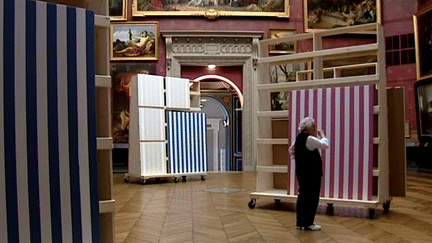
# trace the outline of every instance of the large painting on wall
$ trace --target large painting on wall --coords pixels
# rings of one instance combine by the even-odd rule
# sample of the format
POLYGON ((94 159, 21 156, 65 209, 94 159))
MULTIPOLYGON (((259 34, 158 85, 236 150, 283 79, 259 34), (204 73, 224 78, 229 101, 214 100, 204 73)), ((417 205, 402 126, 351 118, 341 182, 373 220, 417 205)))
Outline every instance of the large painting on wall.
POLYGON ((158 45, 159 37, 158 22, 140 22, 138 23, 119 23, 111 24, 111 43, 110 48, 111 60, 158 60, 158 45))
POLYGON ((417 105, 418 123, 418 133, 420 141, 428 142, 432 142, 432 78, 429 79, 422 80, 414 84, 415 85, 416 101, 417 105))
POLYGON ((113 107, 112 116, 112 125, 113 143, 128 143, 129 131, 129 117, 130 95, 131 80, 134 75, 139 74, 156 74, 156 64, 112 64, 112 101, 113 107))
POLYGON ((220 16, 258 16, 281 17, 289 17, 289 0, 133 0, 132 9, 133 16, 137 17, 169 15, 170 16, 204 16, 210 19, 214 19, 220 16))
POLYGON ((380 22, 381 0, 304 0, 304 9, 305 29, 307 32, 315 30, 329 29, 357 25, 380 22))
POLYGON ((432 6, 414 15, 413 18, 415 37, 416 63, 416 72, 418 80, 427 78, 432 77, 432 62, 431 58, 432 54, 432 6))

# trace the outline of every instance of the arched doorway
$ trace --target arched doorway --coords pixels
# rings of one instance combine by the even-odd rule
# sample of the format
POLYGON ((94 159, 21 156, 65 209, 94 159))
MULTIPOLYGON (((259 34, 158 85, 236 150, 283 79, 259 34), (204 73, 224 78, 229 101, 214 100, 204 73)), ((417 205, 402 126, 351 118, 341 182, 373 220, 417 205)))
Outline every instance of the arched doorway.
POLYGON ((243 95, 238 87, 230 80, 224 77, 217 75, 204 75, 194 80, 200 82, 201 90, 201 111, 207 114, 207 139, 209 159, 209 163, 208 167, 209 171, 243 171, 242 148, 242 113, 243 95))

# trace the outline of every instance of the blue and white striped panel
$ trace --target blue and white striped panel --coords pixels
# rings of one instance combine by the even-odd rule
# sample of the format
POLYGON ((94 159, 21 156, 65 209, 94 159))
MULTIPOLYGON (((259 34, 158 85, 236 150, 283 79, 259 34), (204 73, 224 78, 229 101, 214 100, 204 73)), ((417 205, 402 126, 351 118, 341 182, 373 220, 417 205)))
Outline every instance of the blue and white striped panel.
POLYGON ((190 107, 190 92, 189 81, 188 79, 168 77, 165 77, 166 95, 166 106, 169 108, 178 108, 189 109, 190 107))
POLYGON ((167 114, 167 125, 168 147, 168 173, 182 173, 207 172, 207 142, 206 115, 205 113, 183 112, 168 111, 167 114))
POLYGON ((167 173, 166 158, 166 146, 165 142, 141 142, 140 145, 141 175, 147 176, 148 175, 161 175, 167 173))
POLYGON ((165 110, 158 108, 139 108, 139 125, 140 141, 165 141, 165 110))
POLYGON ((143 107, 141 106, 152 107, 164 107, 164 85, 163 81, 164 81, 162 76, 148 75, 138 74, 138 106, 143 107))
POLYGON ((0 143, 4 145, 0 150, 0 233, 2 242, 100 242, 97 167, 94 50, 94 13, 83 9, 26 0, 0 0, 0 39, 2 48, 0 52, 0 99, 3 104, 0 109, 0 143))

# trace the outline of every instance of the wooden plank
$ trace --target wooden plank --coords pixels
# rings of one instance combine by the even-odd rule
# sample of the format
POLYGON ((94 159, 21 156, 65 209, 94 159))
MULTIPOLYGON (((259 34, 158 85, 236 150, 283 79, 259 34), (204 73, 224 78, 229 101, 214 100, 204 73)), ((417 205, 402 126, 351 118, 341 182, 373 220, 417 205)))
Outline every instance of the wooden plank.
POLYGON ((338 87, 352 85, 367 85, 378 84, 380 76, 378 75, 365 75, 363 76, 357 76, 340 78, 328 79, 315 80, 311 81, 295 82, 278 83, 270 84, 264 84, 258 85, 258 90, 279 91, 284 91, 300 89, 322 88, 333 87, 338 87))
POLYGON ((104 201, 99 201, 99 212, 102 213, 113 213, 115 210, 115 200, 102 200, 104 201))
POLYGON ((287 173, 287 165, 273 165, 269 166, 258 166, 256 167, 257 171, 264 172, 281 173, 287 173))
POLYGON ((405 197, 407 184, 406 181, 406 156, 405 133, 405 98, 403 88, 393 88, 387 90, 388 97, 388 118, 392 121, 388 123, 389 139, 389 163, 390 191, 390 196, 394 196, 405 197))
POLYGON ((111 88, 112 85, 111 76, 101 75, 97 75, 95 76, 96 80, 96 87, 101 88, 111 88))
POLYGON ((99 137, 97 139, 97 149, 100 150, 112 150, 113 148, 113 138, 111 137, 107 137, 103 138, 99 137))

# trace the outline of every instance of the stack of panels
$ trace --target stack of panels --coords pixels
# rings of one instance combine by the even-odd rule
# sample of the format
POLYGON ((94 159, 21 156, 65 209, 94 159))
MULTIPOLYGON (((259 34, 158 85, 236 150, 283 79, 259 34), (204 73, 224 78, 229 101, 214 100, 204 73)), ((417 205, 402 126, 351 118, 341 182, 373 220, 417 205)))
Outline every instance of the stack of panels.
POLYGON ((150 75, 138 75, 138 109, 139 131, 139 144, 141 167, 141 175, 157 175, 166 174, 166 167, 165 122, 164 95, 164 78, 160 76, 150 75))
POLYGON ((207 172, 207 162, 206 121, 206 114, 202 113, 184 112, 177 112, 169 111, 167 114, 167 126, 168 148, 168 173, 186 173, 207 172))
MULTIPOLYGON (((321 196, 327 198, 372 201, 373 153, 373 108, 374 88, 371 84, 364 86, 353 86, 292 91, 290 103, 290 142, 294 142, 298 132, 297 128, 301 119, 308 116, 312 117, 316 120, 317 128, 322 128, 325 132, 326 137, 330 139, 330 149, 320 151, 323 162, 323 174, 321 196)), ((295 161, 288 161, 288 195, 298 195, 298 184, 295 178, 295 161)))
POLYGON ((20 242, 100 242, 97 152, 96 131, 94 49, 94 13, 83 9, 32 1, 19 0, 15 1, 0 0, 0 25, 0 99, 2 103, 0 107, 0 203, 0 241, 13 243, 20 242))

